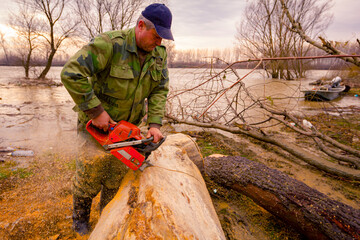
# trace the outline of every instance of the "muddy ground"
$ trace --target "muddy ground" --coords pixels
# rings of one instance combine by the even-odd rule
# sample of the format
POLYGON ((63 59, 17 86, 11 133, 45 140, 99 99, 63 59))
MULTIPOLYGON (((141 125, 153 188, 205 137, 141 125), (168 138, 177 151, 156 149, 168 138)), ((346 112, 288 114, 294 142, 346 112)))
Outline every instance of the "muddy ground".
MULTIPOLYGON (((23 114, 3 115, 1 120, 5 127, 1 129, 7 137, 14 132, 12 145, 8 139, 1 138, 0 148, 10 147, 16 149, 31 149, 35 152, 34 156, 17 157, 9 156, 7 152, 0 152, 0 239, 87 239, 87 236, 81 237, 75 234, 71 228, 72 221, 71 216, 72 203, 71 184, 75 169, 76 136, 74 115, 62 113, 63 107, 59 106, 55 112, 44 113, 35 118, 26 118, 28 114, 39 108, 34 102, 20 103, 23 114), (47 131, 41 132, 40 137, 35 139, 30 136, 34 132, 45 127, 47 131), (17 116, 17 122, 22 122, 21 127, 14 126, 10 123, 17 116), (51 121, 50 114, 61 114, 57 121, 51 121)), ((186 133, 196 138, 204 157, 216 153, 244 156, 255 161, 261 162, 272 168, 278 169, 316 189, 334 199, 356 208, 360 207, 360 183, 332 177, 323 173, 287 154, 275 147, 257 142, 242 136, 234 138, 229 138, 214 132, 206 132, 190 131, 186 133)), ((277 219, 245 196, 228 190, 208 181, 208 188, 223 227, 228 239, 304 239, 294 229, 277 219)), ((99 216, 98 195, 92 204, 91 223, 94 228, 99 216)), ((312 145, 295 135, 288 133, 290 141, 296 141, 308 148, 312 145)), ((169 134, 177 130, 175 126, 164 126, 163 130, 169 134)), ((359 141, 359 128, 351 137, 355 142, 359 141)), ((13 106, 5 106, 9 111, 13 106)), ((355 119, 360 119, 360 112, 358 115, 355 119)))

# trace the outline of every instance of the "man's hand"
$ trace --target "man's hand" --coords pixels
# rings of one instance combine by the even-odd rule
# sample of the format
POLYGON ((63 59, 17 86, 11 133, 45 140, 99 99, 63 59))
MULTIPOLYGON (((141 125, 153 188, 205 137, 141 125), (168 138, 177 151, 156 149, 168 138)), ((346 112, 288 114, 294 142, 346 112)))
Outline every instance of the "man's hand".
POLYGON ((154 137, 154 138, 153 142, 155 143, 159 142, 162 138, 164 138, 163 134, 161 133, 160 129, 159 129, 155 127, 150 127, 149 129, 146 137, 149 138, 152 136, 154 137))
POLYGON ((108 113, 105 111, 103 111, 100 115, 95 118, 92 119, 92 124, 96 127, 105 131, 105 133, 108 129, 110 123, 112 124, 116 124, 116 122, 112 120, 108 113))

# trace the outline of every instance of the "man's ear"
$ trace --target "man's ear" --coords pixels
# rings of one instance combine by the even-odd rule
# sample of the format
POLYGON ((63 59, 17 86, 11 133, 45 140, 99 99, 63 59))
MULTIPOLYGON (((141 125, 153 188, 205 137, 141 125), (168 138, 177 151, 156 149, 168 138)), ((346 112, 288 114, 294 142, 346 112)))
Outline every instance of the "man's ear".
POLYGON ((144 30, 142 29, 146 28, 145 22, 141 20, 138 22, 138 25, 139 29, 144 30))

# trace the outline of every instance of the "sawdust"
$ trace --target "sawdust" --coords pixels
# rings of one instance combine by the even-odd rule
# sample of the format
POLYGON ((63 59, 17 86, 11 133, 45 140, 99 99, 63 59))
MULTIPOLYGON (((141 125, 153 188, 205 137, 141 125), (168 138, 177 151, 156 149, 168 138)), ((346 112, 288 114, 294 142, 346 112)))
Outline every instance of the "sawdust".
MULTIPOLYGON (((1 179, 0 216, 0 233, 1 239, 66 239, 88 239, 85 237, 78 236, 71 230, 72 218, 72 201, 71 188, 72 178, 74 170, 73 165, 74 158, 70 156, 64 156, 50 153, 27 159, 29 165, 28 170, 32 172, 31 176, 24 178, 16 176, 5 179, 1 179)), ((93 203, 93 209, 91 219, 93 226, 97 220, 99 212, 97 205, 99 201, 98 196, 93 203)), ((18 161, 25 161, 22 157, 18 161)))

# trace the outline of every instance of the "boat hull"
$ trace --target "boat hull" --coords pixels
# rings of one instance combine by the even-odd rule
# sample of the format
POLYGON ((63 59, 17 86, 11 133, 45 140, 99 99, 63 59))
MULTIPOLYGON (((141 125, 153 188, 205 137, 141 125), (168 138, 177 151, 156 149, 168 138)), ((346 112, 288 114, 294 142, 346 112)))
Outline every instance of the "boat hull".
POLYGON ((346 88, 345 86, 341 86, 334 88, 324 89, 318 88, 310 90, 305 90, 301 91, 304 93, 305 100, 314 101, 330 101, 335 99, 339 97, 341 92, 344 92, 346 88))

